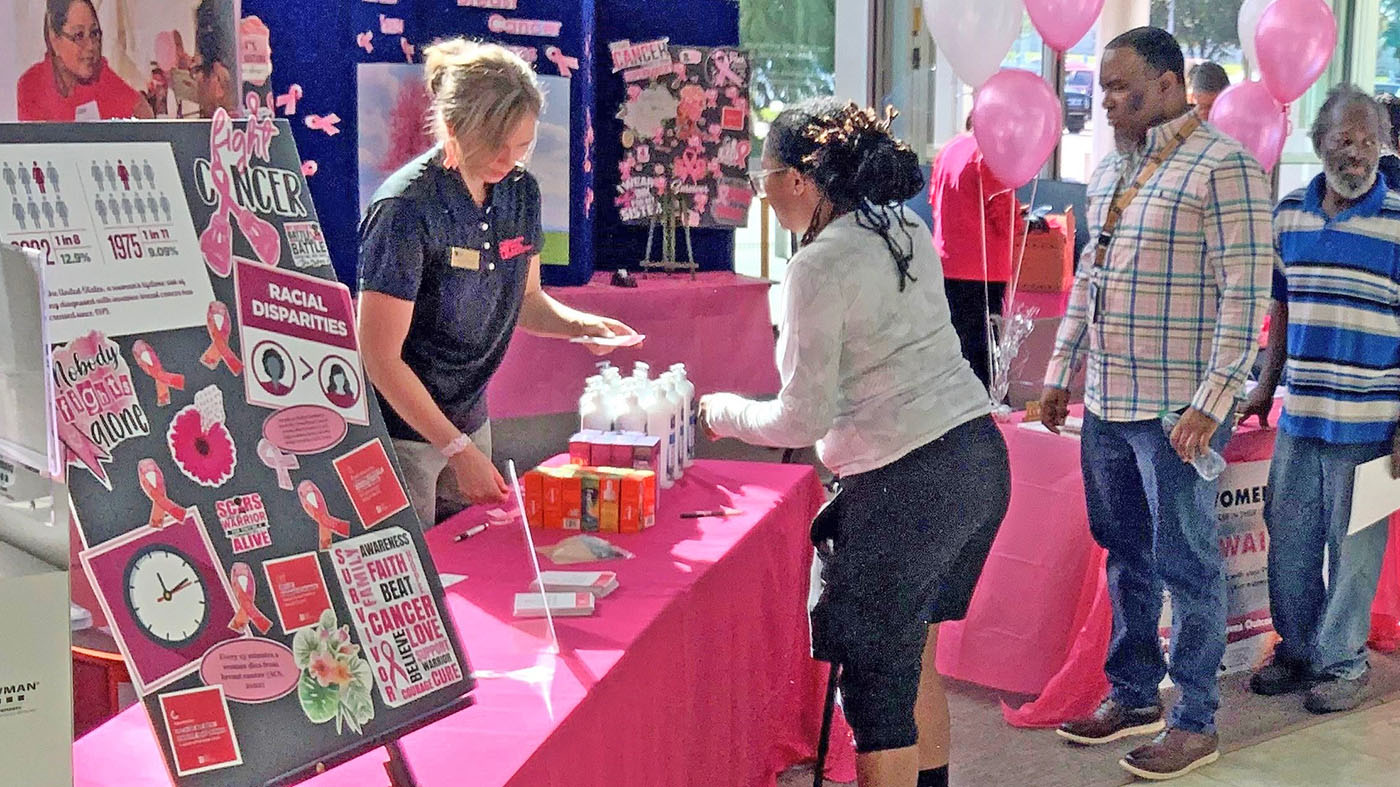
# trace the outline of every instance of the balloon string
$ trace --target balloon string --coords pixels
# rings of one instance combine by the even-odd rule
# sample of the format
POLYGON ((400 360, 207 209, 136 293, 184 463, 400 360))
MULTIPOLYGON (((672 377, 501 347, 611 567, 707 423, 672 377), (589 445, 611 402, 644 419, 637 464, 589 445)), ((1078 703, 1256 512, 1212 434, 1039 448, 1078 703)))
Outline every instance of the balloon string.
MULTIPOLYGON (((1033 179, 1031 183, 1032 187, 1026 219, 1026 228, 1022 235, 1019 249, 1012 249, 1012 277, 1008 294, 1009 300, 1005 303, 1006 314, 1013 314, 1018 291, 1020 277, 1024 259, 1024 254, 1029 233, 1030 215, 1034 210, 1037 196, 1039 177, 1033 179)), ((1018 206, 1016 201, 1013 197, 1012 208, 1012 226, 1016 225, 1016 213, 1018 206)), ((1069 242, 1074 242, 1070 237, 1069 242)))
POLYGON ((980 233, 981 245, 982 281, 984 289, 984 336, 986 341, 988 379, 989 387, 995 372, 995 342, 992 324, 990 296, 989 271, 987 240, 986 201, 983 179, 980 172, 978 178, 980 233))

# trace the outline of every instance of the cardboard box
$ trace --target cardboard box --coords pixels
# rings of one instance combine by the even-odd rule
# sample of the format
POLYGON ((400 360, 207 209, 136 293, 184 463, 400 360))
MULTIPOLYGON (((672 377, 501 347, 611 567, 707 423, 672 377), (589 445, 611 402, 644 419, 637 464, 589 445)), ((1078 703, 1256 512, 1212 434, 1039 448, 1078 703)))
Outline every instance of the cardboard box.
POLYGON ((586 532, 599 532, 599 476, 592 468, 582 468, 579 474, 581 490, 581 531, 586 532))
POLYGON ((563 484, 566 474, 562 472, 563 468, 539 468, 544 475, 542 515, 541 527, 545 529, 563 529, 563 484))
POLYGON ((644 487, 646 482, 646 476, 640 471, 633 470, 627 473, 621 480, 619 504, 619 533, 639 533, 643 528, 644 487))
POLYGON ((598 469, 599 481, 599 532, 606 533, 618 533, 620 528, 620 503, 622 478, 630 471, 620 468, 607 467, 598 469))
POLYGON ((582 526, 582 486, 579 472, 573 472, 561 479, 561 501, 562 507, 561 526, 563 530, 579 531, 582 526))
POLYGON ((657 475, 651 471, 639 471, 633 471, 633 476, 640 480, 642 497, 640 516, 640 527, 644 530, 654 526, 656 521, 656 512, 658 496, 657 475))
POLYGON ((1072 209, 1063 214, 1052 214, 1046 217, 1050 231, 1042 232, 1031 231, 1027 234, 1019 282, 1019 289, 1041 292, 1062 292, 1071 289, 1074 275, 1074 251, 1075 219, 1072 209))
POLYGON ((534 527, 543 527, 544 474, 537 468, 526 472, 522 480, 522 484, 524 492, 525 516, 527 524, 534 527))
POLYGON ((636 435, 631 439, 632 458, 631 463, 625 466, 638 470, 644 470, 656 473, 660 472, 661 438, 656 436, 636 435))

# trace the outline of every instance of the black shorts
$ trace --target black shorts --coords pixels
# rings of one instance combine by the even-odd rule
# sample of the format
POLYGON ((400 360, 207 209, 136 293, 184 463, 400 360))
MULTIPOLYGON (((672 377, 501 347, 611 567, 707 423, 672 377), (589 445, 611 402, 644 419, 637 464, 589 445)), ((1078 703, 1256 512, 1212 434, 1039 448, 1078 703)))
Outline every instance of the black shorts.
POLYGON ((913 715, 928 624, 965 617, 975 585, 1009 504, 1010 474, 1006 445, 993 419, 984 416, 961 425, 885 467, 840 479, 840 491, 821 518, 833 523, 833 549, 823 555, 823 591, 812 613, 813 656, 820 660, 841 663, 843 705, 861 753, 914 745, 918 737, 913 715))

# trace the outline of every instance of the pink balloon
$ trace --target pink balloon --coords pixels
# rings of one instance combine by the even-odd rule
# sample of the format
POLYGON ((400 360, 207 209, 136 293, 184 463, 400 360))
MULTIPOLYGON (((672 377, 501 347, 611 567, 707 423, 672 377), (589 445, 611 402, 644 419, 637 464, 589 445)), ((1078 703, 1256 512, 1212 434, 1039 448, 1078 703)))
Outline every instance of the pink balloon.
POLYGON ((1062 53, 1074 46, 1089 32, 1102 10, 1106 0, 1025 0, 1025 6, 1031 21, 1045 43, 1055 50, 1062 53))
POLYGON ((1275 0, 1264 11, 1259 20, 1255 38, 1258 66, 1264 84, 1277 101, 1286 106, 1304 95, 1324 72, 1336 48, 1338 37, 1337 23, 1331 9, 1321 0, 1275 0))
POLYGON ((1001 69, 976 92, 973 111, 973 131, 985 161, 1000 181, 1009 187, 1016 188, 1026 184, 1036 176, 1052 154, 1061 137, 1062 109, 1060 100, 1044 79, 1028 71, 1016 69, 1001 69))
POLYGON ((1256 80, 1236 84, 1223 91, 1214 104, 1209 119, 1216 127, 1241 143, 1258 161, 1266 171, 1271 170, 1279 160, 1288 132, 1287 114, 1263 84, 1256 80))

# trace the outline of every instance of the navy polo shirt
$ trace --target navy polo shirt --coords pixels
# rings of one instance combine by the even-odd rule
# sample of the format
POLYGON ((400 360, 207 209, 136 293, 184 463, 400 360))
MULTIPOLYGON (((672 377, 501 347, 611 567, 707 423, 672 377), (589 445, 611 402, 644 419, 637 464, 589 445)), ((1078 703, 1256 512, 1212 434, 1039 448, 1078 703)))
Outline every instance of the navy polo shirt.
MULTIPOLYGON (((536 180, 521 168, 492 187, 487 205, 477 205, 458 172, 442 167, 442 149, 437 146, 390 176, 375 194, 360 228, 359 288, 414 302, 413 316, 401 355, 454 425, 468 434, 487 422, 485 387, 503 359, 519 316, 531 261, 542 245, 540 194, 536 180)), ((380 401, 390 435, 397 439, 424 440, 381 396, 380 401)))

